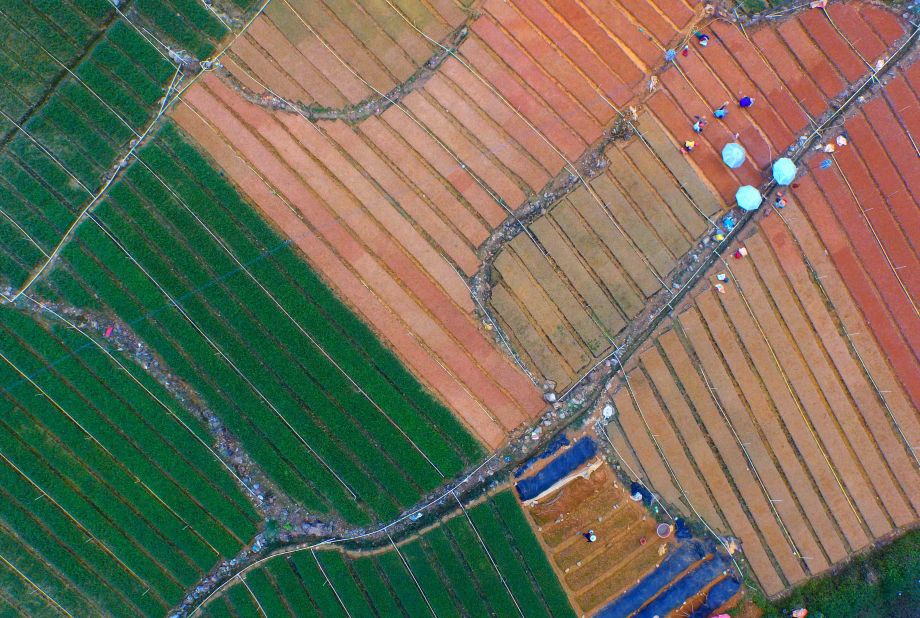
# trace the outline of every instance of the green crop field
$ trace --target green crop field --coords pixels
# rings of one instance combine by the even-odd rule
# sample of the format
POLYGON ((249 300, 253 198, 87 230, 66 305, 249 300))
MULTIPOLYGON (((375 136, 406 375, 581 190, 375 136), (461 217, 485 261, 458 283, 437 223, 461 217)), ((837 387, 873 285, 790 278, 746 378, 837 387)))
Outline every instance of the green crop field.
POLYGON ((141 162, 130 169, 63 253, 60 266, 40 289, 43 296, 59 295, 74 305, 98 307, 133 325, 140 337, 157 351, 177 375, 192 384, 282 488, 311 509, 339 514, 352 523, 391 517, 460 470, 481 453, 479 446, 448 411, 433 399, 316 276, 287 242, 278 237, 172 126, 166 126, 139 156, 141 162))
MULTIPOLYGON (((212 449, 213 436, 135 362, 36 309, 35 299, 72 306, 128 325, 175 377, 194 389, 280 489, 318 515, 360 524, 392 517, 483 455, 480 445, 335 296, 286 241, 276 234, 163 116, 49 268, 15 304, 0 306, 0 578, 0 605, 28 615, 162 615, 221 560, 232 557, 254 539, 260 519, 227 466, 212 449)), ((16 291, 47 258, 135 140, 156 117, 164 95, 179 73, 163 45, 208 58, 228 29, 198 0, 133 0, 116 9, 109 0, 30 0, 0 6, 0 191, 0 287, 6 296, 16 291)), ((239 11, 254 10, 254 0, 233 0, 239 11)))
POLYGON ((255 535, 257 516, 242 491, 209 447, 210 437, 161 387, 124 358, 120 365, 62 322, 40 323, 16 310, 0 308, 0 561, 6 568, 0 589, 36 616, 54 608, 50 601, 30 588, 11 565, 74 615, 160 615, 219 560, 233 556, 255 535))
MULTIPOLYGON (((477 444, 444 407, 437 403, 293 252, 170 125, 151 136, 151 144, 135 152, 129 167, 94 209, 56 263, 54 273, 37 288, 42 296, 109 313, 135 326, 139 334, 181 378, 193 385, 282 489, 312 510, 338 515, 356 524, 394 515, 464 467, 482 452, 477 444)), ((111 22, 77 64, 74 77, 67 77, 29 118, 0 154, 0 185, 14 198, 2 204, 0 274, 14 290, 46 258, 100 183, 100 176, 154 112, 154 104, 173 74, 173 66, 130 24, 119 18, 111 22)), ((172 36, 201 30, 165 21, 176 7, 140 1, 128 4, 127 14, 139 13, 172 36)), ((170 0, 199 8, 181 12, 183 20, 212 19, 202 4, 190 0, 170 0)), ((23 25, 16 25, 36 46, 41 41, 23 25)), ((36 6, 22 5, 36 16, 52 20, 36 6)))
POLYGON ((375 554, 354 558, 333 549, 304 550, 271 559, 237 579, 203 608, 203 614, 212 617, 269 615, 273 617, 304 616, 446 616, 575 616, 563 591, 512 493, 508 490, 468 510, 469 519, 461 513, 408 543, 400 544, 398 553, 390 546, 375 554))
POLYGON ((4 198, 0 211, 0 243, 9 249, 0 259, 0 278, 14 287, 25 281, 29 272, 46 258, 83 206, 88 203, 132 141, 142 135, 178 70, 168 50, 189 50, 195 57, 206 58, 215 50, 217 40, 228 30, 199 0, 135 0, 120 14, 108 0, 32 0, 0 5, 0 180, 4 198))

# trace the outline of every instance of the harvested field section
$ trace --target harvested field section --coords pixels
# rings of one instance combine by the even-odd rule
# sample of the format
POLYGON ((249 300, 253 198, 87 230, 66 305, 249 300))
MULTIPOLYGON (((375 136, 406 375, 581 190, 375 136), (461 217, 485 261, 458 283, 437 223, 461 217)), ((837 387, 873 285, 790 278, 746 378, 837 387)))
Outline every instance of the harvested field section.
POLYGON ((334 549, 298 551, 271 559, 241 575, 244 585, 236 578, 202 607, 205 615, 223 615, 228 604, 235 610, 257 602, 269 616, 404 616, 411 618, 427 615, 448 616, 523 615, 527 617, 574 617, 574 612, 512 493, 508 490, 439 522, 421 535, 362 554, 345 553, 334 549))
MULTIPOLYGON (((270 113, 239 98, 218 80, 208 77, 191 90, 175 113, 177 120, 215 158, 273 222, 304 250, 314 267, 355 307, 416 374, 453 409, 487 445, 494 447, 504 441, 506 434, 543 409, 539 394, 522 371, 489 339, 473 317, 473 305, 463 274, 476 267, 472 245, 460 234, 460 224, 471 235, 486 224, 474 208, 468 209, 456 179, 439 176, 447 156, 435 142, 420 145, 439 156, 419 177, 442 193, 453 196, 453 203, 435 204, 417 187, 407 169, 389 159, 387 140, 395 141, 425 163, 422 152, 412 153, 413 138, 398 134, 408 120, 402 112, 392 108, 379 119, 352 130, 342 123, 310 123, 295 115, 270 113)), ((427 94, 417 93, 411 108, 447 139, 460 146, 461 130, 436 108, 427 94)), ((492 167, 471 140, 461 144, 477 162, 470 164, 497 182, 501 170, 492 167)), ((509 177, 504 175, 509 191, 520 191, 509 177)))
MULTIPOLYGON (((920 245, 915 234, 920 221, 920 165, 911 142, 920 130, 914 114, 920 104, 920 64, 916 63, 904 70, 886 86, 885 91, 846 121, 843 128, 850 136, 850 145, 832 154, 832 167, 823 171, 817 167, 826 156, 811 157, 807 164, 813 173, 803 179, 797 192, 798 204, 828 250, 832 261, 867 321, 915 408, 920 407, 920 312, 920 283, 916 274, 920 268, 920 245)), ((915 446, 918 436, 918 421, 907 416, 903 422, 915 446)), ((854 345, 861 349, 862 339, 854 337, 854 345)))
POLYGON ((641 504, 630 500, 628 491, 618 483, 609 467, 603 465, 587 478, 578 478, 526 511, 553 564, 559 573, 567 593, 583 614, 589 614, 621 594, 658 565, 671 546, 671 541, 663 541, 655 536, 655 520, 641 504), (598 539, 595 543, 587 543, 584 536, 588 529, 594 530, 598 539), (648 543, 640 542, 644 537, 648 543))
POLYGON ((433 53, 430 43, 396 12, 395 7, 433 39, 447 43, 450 33, 468 17, 467 13, 451 0, 424 4, 404 2, 387 3, 369 0, 280 0, 269 4, 264 12, 233 46, 227 55, 226 68, 244 84, 260 94, 265 89, 250 78, 253 73, 274 92, 287 99, 321 107, 339 107, 357 103, 380 92, 386 93, 409 78, 430 59, 433 53))
MULTIPOLYGON (((920 467, 899 427, 904 417, 917 417, 901 389, 882 395, 876 384, 893 385, 893 371, 881 361, 880 350, 868 336, 854 342, 845 333, 869 329, 827 258, 816 263, 820 241, 806 224, 787 228, 782 217, 774 216, 742 241, 748 255, 716 265, 680 313, 662 326, 628 372, 630 386, 615 383, 612 399, 619 412, 611 427, 617 449, 628 453, 626 463, 640 465, 649 485, 669 501, 674 494, 673 484, 681 487, 676 505, 687 513, 688 502, 713 528, 740 538, 742 553, 767 595, 773 595, 811 575, 824 571, 894 530, 915 524, 920 512, 915 489, 920 481, 920 467), (696 482, 706 483, 719 510, 712 514, 708 498, 693 488, 696 482), (719 273, 728 276, 719 291, 714 284, 719 273)), ((782 215, 794 221, 801 215, 793 204, 782 215)))
MULTIPOLYGON (((717 21, 710 25, 712 40, 708 47, 691 46, 687 57, 678 55, 673 66, 666 69, 661 76, 662 87, 647 101, 651 111, 666 128, 676 148, 686 140, 696 140, 696 148, 688 159, 726 202, 732 203, 738 184, 760 185, 761 173, 779 153, 785 151, 811 122, 829 111, 831 102, 851 84, 866 76, 870 70, 850 49, 846 39, 839 34, 821 11, 804 11, 773 28, 765 25, 748 29, 749 38, 736 26, 717 21), (747 151, 749 160, 738 170, 728 169, 721 161, 721 148, 730 141, 738 141, 747 151), (696 115, 709 119, 709 126, 699 135, 691 129, 696 115), (728 112, 724 120, 713 120, 712 111, 728 100, 728 112), (740 109, 736 102, 742 95, 754 98, 755 104, 747 109, 740 109)), ((860 19, 870 24, 878 22, 885 29, 884 47, 873 29, 861 28, 865 33, 852 42, 870 65, 874 65, 899 29, 902 35, 906 32, 902 22, 886 9, 872 4, 850 3, 836 6, 830 13, 844 23, 860 19)))
POLYGON ((518 350, 536 372, 555 381, 560 390, 611 349, 612 341, 643 308, 647 299, 660 290, 679 260, 711 226, 709 217, 720 211, 720 201, 697 177, 686 161, 674 152, 660 125, 646 113, 636 122, 642 136, 610 147, 605 154, 610 162, 608 170, 590 181, 591 191, 579 186, 504 247, 495 260, 492 305, 518 350))

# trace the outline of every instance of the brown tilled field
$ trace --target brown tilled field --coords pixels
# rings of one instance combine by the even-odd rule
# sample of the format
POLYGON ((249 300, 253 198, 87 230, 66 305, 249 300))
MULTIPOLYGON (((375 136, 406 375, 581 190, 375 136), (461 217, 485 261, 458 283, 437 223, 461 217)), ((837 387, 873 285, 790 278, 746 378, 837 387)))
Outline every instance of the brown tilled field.
MULTIPOLYGON (((417 375, 491 448, 543 411, 538 379, 551 378, 561 391, 612 350, 614 340, 656 295, 664 298, 678 264, 715 227, 741 184, 761 185, 772 161, 789 149, 905 38, 906 26, 893 12, 871 3, 841 2, 747 29, 708 17, 694 0, 432 0, 422 4, 401 0, 277 0, 230 49, 222 64, 187 91, 172 115, 417 375), (626 105, 637 135, 607 148, 608 168, 558 201, 503 247, 494 260, 491 307, 516 354, 514 360, 480 321, 469 286, 491 234, 594 144, 626 105), (749 160, 736 171, 724 166, 719 152, 730 140, 744 145, 749 160), (679 49, 689 35, 690 46, 663 69, 665 49, 679 49), (711 119, 701 135, 690 129, 696 115, 711 119), (712 37, 704 48, 690 34, 697 28, 712 37), (728 117, 715 121, 711 111, 728 101, 728 117), (735 103, 744 94, 756 100, 746 111, 735 103), (698 145, 689 155, 679 149, 688 138, 698 145)), ((610 386, 617 413, 609 428, 611 443, 627 468, 663 498, 719 533, 739 537, 746 563, 767 594, 774 595, 917 521, 920 514, 920 415, 920 277, 920 112, 920 62, 846 118, 847 147, 806 157, 784 212, 757 220, 741 237, 748 256, 719 263, 633 358, 622 381, 610 386)), ((577 480, 529 513, 574 602, 585 613, 601 606, 661 560, 652 525, 604 467, 587 480, 577 480), (580 534, 592 526, 602 542, 588 545, 580 534)))
POLYGON ((269 4, 264 12, 234 44, 221 61, 235 79, 255 92, 262 93, 267 86, 281 97, 306 104, 329 108, 358 103, 378 91, 387 92, 410 77, 431 58, 432 50, 424 36, 396 14, 394 8, 402 10, 422 30, 437 40, 443 40, 469 17, 468 3, 443 0, 432 2, 423 10, 420 3, 393 0, 393 7, 379 1, 326 0, 278 0, 269 4))
POLYGON ((869 66, 850 63, 858 54, 872 64, 905 32, 901 23, 886 10, 868 6, 836 5, 829 12, 842 33, 833 30, 826 18, 805 12, 775 28, 763 27, 745 33, 739 27, 716 21, 706 27, 715 40, 707 47, 692 46, 659 76, 662 86, 647 99, 648 112, 640 113, 634 125, 640 135, 625 143, 616 142, 606 152, 610 167, 586 186, 577 188, 505 246, 495 260, 492 307, 516 349, 533 373, 549 378, 564 388, 610 352, 616 336, 642 311, 650 297, 666 287, 677 263, 712 227, 722 208, 732 204, 738 184, 760 184, 761 171, 818 117, 830 110, 828 102, 869 71, 869 66), (740 169, 732 171, 721 162, 721 147, 735 139, 745 147, 750 157, 740 169), (712 121, 700 136, 690 130, 695 115, 712 118, 712 110, 729 100, 730 111, 725 121, 712 121), (744 94, 760 102, 745 112, 732 102, 744 94), (678 145, 693 137, 698 145, 691 155, 681 154, 678 145), (853 22, 864 19, 871 27, 855 36, 853 22))
POLYGON ((741 242, 749 256, 718 263, 693 296, 638 355, 625 381, 613 386, 613 399, 619 415, 609 428, 614 446, 640 477, 670 502, 694 509, 712 528, 740 537, 745 558, 768 595, 825 570, 894 531, 915 524, 920 513, 920 464, 912 447, 917 443, 920 418, 899 378, 900 369, 886 362, 886 354, 859 308, 867 306, 847 286, 848 273, 836 270, 818 233, 827 225, 798 204, 815 198, 803 189, 816 178, 833 178, 831 170, 820 170, 801 180, 784 212, 761 221, 756 230, 741 242), (719 272, 728 276, 721 293, 714 287, 719 272))
MULTIPOLYGON (((807 160, 813 175, 803 179, 795 193, 802 208, 817 230, 847 288, 864 314, 914 407, 920 408, 920 315, 917 300, 920 294, 920 184, 920 64, 915 63, 900 72, 884 89, 884 94, 873 99, 847 120, 843 127, 851 141, 851 145, 837 150, 832 157, 818 153, 807 160), (830 157, 834 164, 829 170, 818 169, 821 162, 830 157)), ((920 444, 920 432, 915 422, 912 427, 912 445, 920 444)), ((858 349, 862 340, 858 335, 854 341, 858 349)))
POLYGON ((636 124, 644 134, 625 143, 616 143, 604 152, 610 163, 609 169, 583 187, 576 188, 503 248, 496 258, 491 305, 518 351, 534 372, 554 380, 561 390, 610 349, 612 340, 642 311, 649 297, 660 290, 679 260, 709 228, 708 218, 721 211, 720 202, 673 145, 658 122, 648 114, 641 114, 636 124))
POLYGON ((695 138, 697 145, 690 159, 726 202, 731 204, 739 184, 761 184, 762 173, 778 155, 794 144, 796 137, 831 108, 831 102, 844 93, 847 87, 866 76, 874 65, 906 32, 904 23, 891 12, 875 5, 853 2, 827 7, 839 33, 821 11, 803 11, 775 26, 763 25, 743 32, 738 26, 715 21, 707 29, 715 39, 705 49, 692 45, 686 58, 678 55, 676 63, 661 74, 662 87, 647 100, 648 107, 678 143, 695 138), (730 170, 721 161, 722 146, 731 141, 738 141, 748 152, 748 162, 738 170, 730 170), (695 115, 711 118, 708 127, 698 136, 690 128, 695 115), (724 121, 712 121, 712 110, 728 100, 729 112, 724 121), (753 97, 756 103, 747 110, 739 110, 736 102, 741 95, 753 97))
MULTIPOLYGON (((917 387, 916 294, 917 243, 908 231, 918 226, 918 155, 910 129, 917 131, 919 64, 900 71, 885 89, 847 118, 841 129, 851 141, 831 154, 815 153, 804 159, 804 174, 790 190, 786 209, 763 219, 713 269, 672 318, 664 323, 628 368, 628 381, 617 380, 610 390, 618 415, 609 428, 612 445, 632 471, 665 499, 719 531, 739 537, 751 571, 770 596, 829 568, 895 531, 918 523, 920 462, 914 449, 920 438, 917 387), (732 260, 731 253, 743 244, 748 256, 732 260), (717 290, 717 273, 728 278, 717 290)), ((724 100, 745 92, 757 100, 750 113, 731 110, 724 126, 708 127, 691 158, 726 201, 740 183, 760 184, 760 173, 846 86, 864 75, 906 32, 894 15, 870 5, 836 4, 828 9, 833 23, 818 12, 806 12, 777 26, 749 32, 754 48, 739 31, 714 23, 713 31, 726 45, 691 54, 661 76, 664 89, 649 98, 650 111, 673 132, 724 100), (733 173, 719 162, 719 149, 736 133, 755 164, 733 173)))
POLYGON ((656 523, 642 504, 631 501, 627 490, 619 484, 609 467, 603 465, 587 479, 580 478, 571 482, 553 496, 548 496, 542 503, 525 510, 534 525, 538 535, 573 602, 583 615, 598 609, 630 587, 660 563, 672 541, 658 538, 655 532, 656 523), (583 535, 591 528, 599 536, 596 543, 588 543, 583 535))

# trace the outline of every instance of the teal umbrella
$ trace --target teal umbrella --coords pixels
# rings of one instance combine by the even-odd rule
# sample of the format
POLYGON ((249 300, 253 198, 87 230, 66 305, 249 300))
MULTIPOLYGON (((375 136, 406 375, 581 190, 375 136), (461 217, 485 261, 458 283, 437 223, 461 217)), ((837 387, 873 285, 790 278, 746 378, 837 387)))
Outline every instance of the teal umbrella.
POLYGON ((774 161, 772 168, 773 177, 777 184, 784 186, 791 184, 795 178, 797 171, 795 163, 789 158, 784 157, 774 161))
POLYGON ((746 153, 744 149, 739 143, 732 142, 725 145, 722 151, 722 158, 724 163, 729 167, 733 169, 739 168, 744 162, 746 158, 746 153))
POLYGON ((750 185, 746 185, 739 188, 735 196, 739 207, 746 211, 751 211, 755 210, 761 205, 763 198, 758 189, 750 185))

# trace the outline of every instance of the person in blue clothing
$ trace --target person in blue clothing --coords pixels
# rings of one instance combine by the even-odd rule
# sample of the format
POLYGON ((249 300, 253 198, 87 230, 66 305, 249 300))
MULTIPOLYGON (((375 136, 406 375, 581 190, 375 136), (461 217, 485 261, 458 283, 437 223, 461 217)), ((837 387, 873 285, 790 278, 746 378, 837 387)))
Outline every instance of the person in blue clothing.
POLYGON ((754 99, 748 96, 744 96, 739 99, 739 106, 742 108, 747 108, 751 107, 754 103, 754 99))
POLYGON ((713 114, 716 119, 724 119, 727 114, 727 110, 728 102, 726 101, 719 107, 714 110, 713 114))

